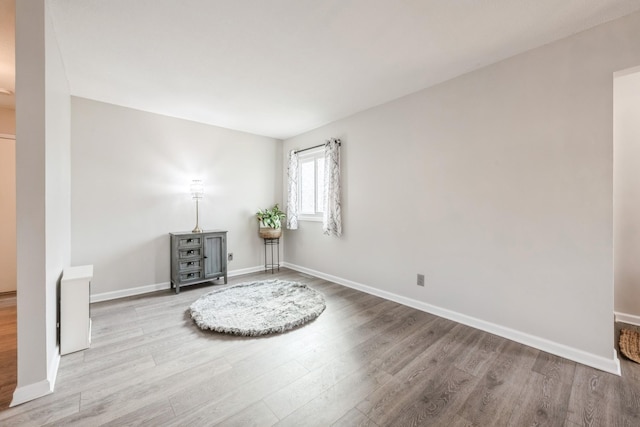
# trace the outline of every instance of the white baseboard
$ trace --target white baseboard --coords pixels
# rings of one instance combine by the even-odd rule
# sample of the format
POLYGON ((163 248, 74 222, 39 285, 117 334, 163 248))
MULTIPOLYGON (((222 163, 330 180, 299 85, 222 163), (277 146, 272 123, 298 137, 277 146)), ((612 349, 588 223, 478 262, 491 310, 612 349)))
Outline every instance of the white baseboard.
POLYGON ((16 388, 13 394, 13 398, 10 404, 10 408, 16 406, 49 394, 53 393, 57 376, 59 366, 61 358, 59 352, 59 347, 57 347, 49 367, 47 379, 41 381, 16 388))
POLYGON ((615 321, 618 322, 626 323, 631 325, 640 326, 640 316, 628 314, 626 313, 614 312, 615 316, 615 321))
MULTIPOLYGON (((153 292, 161 290, 167 290, 171 288, 170 282, 164 282, 160 283, 131 288, 120 290, 101 293, 96 294, 92 294, 90 299, 91 303, 106 301, 153 292)), ((228 270, 227 277, 232 277, 263 271, 265 266, 258 266, 253 267, 229 271, 228 270)))
POLYGON ((616 351, 612 348, 612 359, 607 358, 578 349, 499 325, 420 301, 402 296, 328 274, 285 262, 282 266, 320 278, 370 294, 389 300, 460 323, 497 335, 546 352, 610 373, 621 375, 620 364, 616 351))
POLYGON ((228 277, 234 277, 252 273, 261 272, 265 271, 265 267, 262 265, 260 266, 259 266, 247 268, 235 270, 228 272, 228 277))
POLYGON ((164 282, 162 283, 154 284, 138 287, 95 294, 92 294, 90 299, 91 303, 99 302, 117 299, 132 296, 163 290, 170 289, 170 282, 164 282))
POLYGON ((46 395, 53 392, 53 388, 49 380, 46 379, 39 382, 16 388, 13 394, 13 398, 10 407, 16 406, 46 395))

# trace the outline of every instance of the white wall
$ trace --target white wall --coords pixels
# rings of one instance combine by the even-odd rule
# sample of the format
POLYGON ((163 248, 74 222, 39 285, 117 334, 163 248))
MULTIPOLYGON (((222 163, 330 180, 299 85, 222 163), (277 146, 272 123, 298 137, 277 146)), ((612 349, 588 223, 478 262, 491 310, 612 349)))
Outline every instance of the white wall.
POLYGON ((1 137, 4 135, 15 135, 15 110, 0 107, 0 293, 16 291, 16 232, 15 157, 15 140, 1 137))
POLYGON ((613 351, 612 126, 612 72, 640 64, 640 14, 634 14, 328 125, 285 141, 283 151, 315 145, 332 136, 343 139, 344 237, 333 239, 322 235, 319 223, 303 223, 299 231, 286 231, 286 262, 361 284, 455 314, 469 321, 576 360, 609 370, 617 370, 613 351), (426 274, 426 288, 416 286, 416 273, 426 274))
POLYGON ((618 77, 614 81, 614 211, 615 311, 624 317, 624 321, 640 324, 640 154, 640 71, 618 77))
POLYGON ((200 226, 205 229, 223 229, 228 231, 227 251, 234 253, 234 259, 227 267, 234 272, 263 265, 263 244, 257 233, 256 210, 281 201, 281 141, 273 139, 79 98, 72 97, 72 265, 94 264, 93 295, 170 282, 169 231, 191 231, 195 225, 195 204, 189 193, 190 179, 201 178, 205 185, 205 196, 200 205, 200 226))
POLYGON ((70 221, 71 215, 70 183, 71 129, 70 89, 58 44, 52 19, 49 10, 45 10, 46 65, 45 74, 46 149, 45 153, 46 207, 46 302, 47 357, 49 362, 59 357, 56 326, 57 318, 58 288, 63 269, 70 265, 71 247, 70 221))
POLYGON ((59 358, 56 339, 56 313, 58 280, 64 267, 68 266, 70 234, 69 162, 70 126, 69 90, 54 31, 45 0, 16 3, 16 170, 17 192, 17 262, 18 386, 14 393, 12 406, 53 391, 59 358))

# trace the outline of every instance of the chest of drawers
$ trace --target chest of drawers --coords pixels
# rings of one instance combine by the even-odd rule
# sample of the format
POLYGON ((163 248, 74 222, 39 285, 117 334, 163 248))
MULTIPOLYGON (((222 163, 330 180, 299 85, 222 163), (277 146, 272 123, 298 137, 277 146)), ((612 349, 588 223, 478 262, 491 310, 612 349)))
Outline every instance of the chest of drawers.
POLYGON ((214 230, 199 233, 183 232, 170 233, 171 249, 171 285, 178 294, 181 286, 205 282, 224 277, 224 283, 227 284, 227 266, 226 231, 214 230))

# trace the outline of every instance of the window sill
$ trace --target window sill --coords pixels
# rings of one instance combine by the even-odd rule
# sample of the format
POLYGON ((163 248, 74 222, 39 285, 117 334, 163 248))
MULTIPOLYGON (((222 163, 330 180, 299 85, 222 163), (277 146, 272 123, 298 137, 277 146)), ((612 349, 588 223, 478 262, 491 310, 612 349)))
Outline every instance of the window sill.
POLYGON ((323 220, 322 216, 317 216, 303 215, 299 215, 298 218, 299 221, 319 222, 322 222, 323 220))

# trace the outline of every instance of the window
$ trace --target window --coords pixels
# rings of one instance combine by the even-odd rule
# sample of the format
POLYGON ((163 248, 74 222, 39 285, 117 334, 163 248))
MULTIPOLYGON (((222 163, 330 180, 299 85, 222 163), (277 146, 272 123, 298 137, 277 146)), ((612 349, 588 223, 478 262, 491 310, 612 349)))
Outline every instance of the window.
POLYGON ((299 171, 298 175, 299 185, 298 191, 299 211, 299 219, 303 220, 320 221, 324 210, 324 150, 322 146, 321 148, 307 151, 299 154, 299 171))

